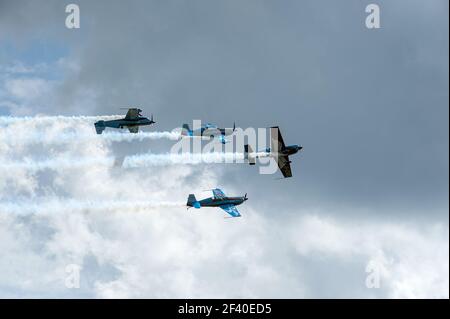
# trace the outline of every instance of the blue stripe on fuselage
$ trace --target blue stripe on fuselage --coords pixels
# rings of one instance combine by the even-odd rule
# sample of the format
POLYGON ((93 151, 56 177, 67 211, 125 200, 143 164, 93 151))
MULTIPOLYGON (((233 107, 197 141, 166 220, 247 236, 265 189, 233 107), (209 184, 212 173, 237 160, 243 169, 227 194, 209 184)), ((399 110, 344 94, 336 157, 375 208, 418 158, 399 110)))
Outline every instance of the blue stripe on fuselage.
POLYGON ((225 205, 239 205, 243 203, 243 199, 241 198, 230 198, 220 199, 208 198, 199 201, 201 205, 201 206, 210 207, 219 207, 225 205))

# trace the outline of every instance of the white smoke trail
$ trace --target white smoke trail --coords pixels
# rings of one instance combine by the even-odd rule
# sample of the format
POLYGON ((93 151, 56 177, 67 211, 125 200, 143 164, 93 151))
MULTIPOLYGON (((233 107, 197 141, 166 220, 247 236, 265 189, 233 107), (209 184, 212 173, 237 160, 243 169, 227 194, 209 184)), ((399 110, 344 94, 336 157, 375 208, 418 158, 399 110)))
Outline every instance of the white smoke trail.
POLYGON ((195 165, 199 164, 222 163, 242 163, 244 160, 244 153, 235 153, 229 152, 227 153, 215 152, 213 153, 199 153, 195 154, 189 153, 177 153, 173 154, 169 153, 163 154, 147 154, 130 156, 125 158, 122 167, 127 168, 170 165, 185 164, 195 165))
POLYGON ((181 137, 179 132, 171 131, 172 132, 166 131, 158 131, 154 132, 142 132, 134 134, 126 134, 115 132, 108 132, 101 135, 97 135, 98 138, 108 141, 120 142, 121 141, 132 141, 137 140, 141 141, 145 139, 155 140, 158 139, 179 140, 181 137))
POLYGON ((92 133, 80 132, 75 131, 71 132, 63 132, 54 134, 50 134, 42 132, 35 132, 16 134, 11 130, 7 132, 3 132, 0 136, 0 140, 11 145, 36 144, 59 144, 92 141, 119 142, 125 142, 149 140, 166 139, 175 141, 180 139, 181 137, 179 132, 170 131, 156 132, 141 132, 134 134, 114 132, 106 132, 100 135, 93 130, 92 133))
POLYGON ((57 158, 37 161, 30 159, 25 159, 21 161, 5 163, 0 163, 0 170, 21 169, 25 169, 36 172, 48 169, 53 169, 58 170, 84 167, 88 166, 101 165, 111 167, 115 164, 115 159, 111 157, 94 157, 90 158, 57 158))
POLYGON ((125 201, 121 200, 99 200, 91 201, 87 200, 63 199, 49 199, 36 202, 26 201, 28 202, 0 202, 0 213, 10 213, 19 215, 39 213, 40 214, 51 214, 72 211, 110 211, 119 210, 122 212, 135 212, 167 207, 182 207, 186 206, 186 202, 152 201, 137 201, 129 200, 125 201))
POLYGON ((125 157, 120 164, 120 159, 112 157, 73 158, 57 158, 40 161, 28 159, 16 162, 0 163, 0 170, 21 169, 25 169, 33 171, 41 171, 47 169, 59 170, 64 169, 78 168, 88 166, 100 165, 110 167, 136 168, 145 167, 175 165, 221 164, 222 163, 244 163, 244 153, 225 153, 215 152, 213 153, 200 153, 196 154, 188 153, 177 153, 173 154, 169 153, 163 154, 148 154, 129 156, 125 157))

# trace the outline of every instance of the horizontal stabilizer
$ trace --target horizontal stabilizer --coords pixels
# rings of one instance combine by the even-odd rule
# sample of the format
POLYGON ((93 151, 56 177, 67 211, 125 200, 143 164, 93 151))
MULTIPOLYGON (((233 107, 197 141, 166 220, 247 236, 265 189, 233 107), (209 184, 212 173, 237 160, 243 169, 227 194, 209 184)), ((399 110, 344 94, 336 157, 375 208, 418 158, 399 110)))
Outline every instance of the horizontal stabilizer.
POLYGON ((184 136, 191 136, 192 134, 191 130, 190 129, 188 124, 183 124, 182 126, 182 130, 181 134, 184 136))
POLYGON ((193 207, 198 209, 202 206, 200 204, 196 199, 196 198, 194 194, 189 194, 187 202, 187 206, 189 207, 193 207))
POLYGON ((95 126, 95 127, 97 134, 102 134, 102 133, 105 129, 105 125, 104 121, 99 121, 94 124, 95 126))

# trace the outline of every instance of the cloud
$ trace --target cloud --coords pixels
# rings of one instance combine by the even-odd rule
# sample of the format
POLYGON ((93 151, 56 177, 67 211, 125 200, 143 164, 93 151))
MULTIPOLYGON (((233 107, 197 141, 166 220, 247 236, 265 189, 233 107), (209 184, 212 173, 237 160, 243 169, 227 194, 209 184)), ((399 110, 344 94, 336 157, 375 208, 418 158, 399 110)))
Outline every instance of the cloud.
POLYGON ((364 4, 356 2, 324 6, 318 1, 286 1, 280 8, 260 1, 191 2, 161 5, 146 1, 132 1, 124 11, 120 1, 96 2, 79 0, 83 19, 79 31, 64 28, 65 4, 58 1, 45 3, 0 1, 0 38, 7 42, 0 50, 0 112, 16 118, 0 119, 0 162, 17 164, 27 158, 34 162, 61 158, 100 159, 82 167, 67 164, 63 170, 49 167, 35 172, 19 165, 0 172, 0 202, 13 205, 0 207, 0 249, 6 258, 0 258, 0 295, 6 297, 325 297, 383 298, 388 297, 448 297, 448 28, 448 1, 436 1, 429 5, 410 1, 382 2, 382 29, 370 33, 364 26, 364 4), (124 170, 101 165, 101 161, 131 154, 166 153, 173 141, 160 139, 126 142, 89 138, 96 115, 117 114, 117 106, 138 105, 158 116, 158 130, 170 129, 192 119, 215 122, 222 126, 235 121, 242 127, 263 127, 280 124, 286 143, 303 143, 306 152, 293 159, 294 179, 278 181, 260 175, 247 166, 151 166, 124 170), (154 207, 135 210, 132 203, 181 202, 192 192, 201 198, 200 190, 220 186, 231 196, 249 192, 250 201, 239 207, 243 217, 237 220, 223 219, 224 213, 214 209, 189 210, 179 207, 154 207), (368 290, 366 266, 372 261, 381 268, 381 288, 368 290), (81 265, 81 288, 68 290, 65 285, 69 264, 81 265), (52 143, 62 135, 82 136, 76 143, 52 143), (89 115, 94 117, 73 119, 72 115, 89 115))
POLYGON ((39 106, 46 101, 50 101, 55 91, 56 81, 52 80, 37 72, 38 70, 43 69, 42 64, 32 65, 26 65, 20 62, 15 62, 15 63, 3 65, 0 64, 0 68, 5 70, 0 76, 0 84, 2 88, 0 91, 0 106, 4 106, 8 107, 9 111, 16 114, 30 113, 34 106, 39 106))
MULTIPOLYGON (((166 130, 192 119, 216 122, 222 126, 235 121, 241 127, 263 127, 279 125, 287 142, 303 144, 306 151, 293 167, 294 180, 292 189, 302 189, 304 204, 328 201, 331 206, 346 202, 364 207, 382 205, 381 215, 393 206, 424 209, 438 212, 448 202, 448 44, 448 17, 444 14, 447 1, 436 1, 425 6, 416 1, 381 2, 382 28, 371 33, 365 26, 365 3, 324 4, 316 1, 286 1, 277 11, 268 3, 257 1, 195 2, 179 4, 175 1, 162 6, 151 2, 135 0, 124 11, 120 1, 97 2, 79 1, 83 21, 80 30, 67 30, 64 25, 64 4, 56 1, 39 6, 32 1, 5 4, 2 32, 15 36, 10 49, 5 49, 5 61, 26 60, 29 67, 44 62, 59 75, 57 89, 32 105, 9 101, 2 103, 12 114, 115 114, 117 106, 138 105, 158 116, 158 126, 166 130), (22 55, 17 48, 23 40, 34 56, 22 55), (43 17, 38 27, 35 23, 36 11, 43 17), (45 41, 34 41, 43 32, 45 41)), ((260 182, 250 170, 239 172, 254 187, 260 182)), ((266 185, 265 189, 277 193, 277 185, 266 185)), ((293 205, 297 197, 290 196, 293 205)))
MULTIPOLYGON (((153 170, 117 170, 93 164, 82 168, 76 167, 59 170, 48 169, 41 174, 31 173, 23 168, 5 172, 0 185, 1 203, 1 244, 8 259, 16 265, 13 272, 4 258, 0 264, 0 280, 1 296, 129 298, 153 297, 158 298, 245 297, 324 297, 323 292, 317 291, 314 285, 324 274, 312 270, 325 261, 332 270, 335 264, 350 269, 352 274, 343 294, 352 297, 377 297, 372 289, 365 288, 366 265, 374 260, 382 266, 380 297, 448 297, 448 227, 441 225, 420 227, 415 224, 401 224, 376 220, 355 222, 347 219, 338 221, 327 212, 292 211, 287 219, 272 213, 273 207, 264 208, 267 212, 254 208, 250 200, 239 208, 244 217, 236 220, 223 219, 223 211, 213 209, 187 210, 183 207, 187 194, 194 192, 201 198, 200 190, 219 185, 223 170, 220 166, 213 171, 205 167, 176 166, 153 170), (81 266, 79 290, 66 288, 67 266, 74 264, 81 266), (27 201, 24 195, 33 199, 27 201)), ((89 157, 93 154, 105 159, 110 157, 109 143, 100 139, 59 146, 58 153, 89 157)), ((12 159, 37 151, 26 146, 10 148, 1 156, 12 159)), ((71 124, 49 121, 45 127, 56 134, 71 124)), ((40 156, 52 154, 54 145, 43 143, 39 149, 40 156)), ((228 187, 224 190, 230 195, 237 195, 245 190, 228 187)), ((330 281, 325 285, 336 286, 337 282, 330 281)), ((0 140, 4 145, 9 140, 0 140)))
POLYGON ((364 260, 368 263, 373 262, 380 268, 381 284, 388 298, 448 298, 449 292, 448 286, 449 282, 448 271, 449 267, 448 240, 449 233, 448 225, 438 223, 424 226, 419 226, 414 224, 385 222, 374 219, 370 221, 358 222, 346 220, 338 221, 333 218, 324 217, 314 214, 310 214, 297 220, 292 235, 296 251, 302 256, 309 258, 313 256, 322 256, 339 260, 364 260))

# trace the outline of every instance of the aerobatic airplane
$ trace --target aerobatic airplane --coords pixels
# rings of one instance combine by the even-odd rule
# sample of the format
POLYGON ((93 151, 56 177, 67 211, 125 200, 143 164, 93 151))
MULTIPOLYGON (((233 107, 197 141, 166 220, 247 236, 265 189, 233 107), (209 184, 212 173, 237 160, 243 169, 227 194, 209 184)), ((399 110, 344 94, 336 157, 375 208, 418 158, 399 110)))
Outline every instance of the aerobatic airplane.
POLYGON ((303 148, 302 146, 298 145, 292 145, 286 146, 281 135, 280 131, 278 126, 272 127, 270 133, 271 135, 271 147, 261 152, 253 152, 252 148, 248 145, 244 145, 244 154, 250 165, 255 165, 256 161, 256 158, 267 157, 273 157, 276 161, 280 170, 282 173, 284 178, 292 177, 292 173, 290 163, 289 156, 295 154, 303 148))
POLYGON ((196 198, 194 194, 189 194, 187 204, 188 208, 193 207, 199 209, 202 207, 219 207, 229 214, 232 217, 239 217, 241 216, 239 212, 236 207, 244 202, 248 199, 246 194, 242 197, 229 197, 225 196, 225 195, 221 189, 216 188, 212 190, 213 194, 213 197, 208 198, 198 201, 197 202, 196 198))
POLYGON ((123 129, 124 127, 128 128, 130 133, 138 133, 139 129, 139 126, 151 125, 157 123, 153 119, 153 114, 150 119, 146 118, 141 115, 142 110, 138 108, 129 108, 125 118, 121 119, 111 120, 107 121, 101 120, 95 123, 95 127, 97 134, 102 134, 103 130, 107 127, 115 128, 119 128, 123 129))
POLYGON ((208 137, 212 139, 217 137, 222 144, 224 144, 228 142, 225 136, 232 135, 236 128, 234 122, 233 129, 218 128, 216 125, 208 123, 209 124, 202 125, 199 129, 191 130, 188 124, 183 124, 181 133, 182 137, 208 137))

